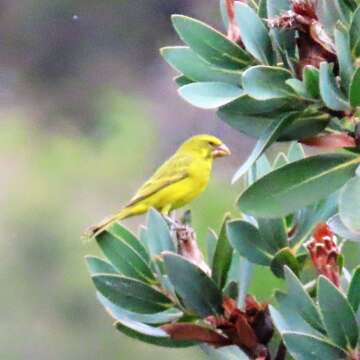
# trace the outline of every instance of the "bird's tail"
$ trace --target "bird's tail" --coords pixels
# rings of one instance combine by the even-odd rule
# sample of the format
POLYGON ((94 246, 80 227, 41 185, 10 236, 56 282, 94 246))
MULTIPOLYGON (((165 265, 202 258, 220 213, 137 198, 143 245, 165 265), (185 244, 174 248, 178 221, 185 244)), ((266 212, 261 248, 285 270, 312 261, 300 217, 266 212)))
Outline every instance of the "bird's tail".
POLYGON ((104 219, 103 221, 96 225, 92 226, 86 231, 85 235, 87 238, 91 238, 95 237, 108 228, 113 224, 128 217, 132 215, 132 211, 131 208, 125 208, 118 213, 110 217, 104 219))

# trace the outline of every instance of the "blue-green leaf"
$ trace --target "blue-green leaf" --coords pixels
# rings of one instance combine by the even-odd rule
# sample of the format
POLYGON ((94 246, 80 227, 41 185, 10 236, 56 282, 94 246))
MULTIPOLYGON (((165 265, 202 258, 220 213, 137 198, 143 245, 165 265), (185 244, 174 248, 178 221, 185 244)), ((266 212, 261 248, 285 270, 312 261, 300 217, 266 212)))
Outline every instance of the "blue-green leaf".
POLYGON ((320 75, 319 74, 319 70, 313 66, 309 65, 308 65, 304 67, 303 72, 303 81, 307 90, 307 91, 312 97, 316 99, 320 97, 320 92, 319 79, 320 75))
POLYGON ((230 268, 232 258, 233 250, 228 239, 226 231, 226 224, 230 218, 230 214, 226 214, 220 231, 214 256, 212 264, 212 278, 216 284, 220 289, 223 289, 225 285, 227 280, 227 276, 230 268))
POLYGON ((218 237, 214 230, 210 229, 209 229, 206 237, 207 253, 207 259, 208 264, 212 264, 217 245, 218 237))
POLYGON ((291 240, 292 244, 302 243, 308 239, 311 235, 315 227, 318 223, 325 222, 332 216, 337 212, 338 197, 336 192, 327 198, 318 202, 316 205, 302 209, 297 215, 297 226, 298 228, 295 235, 291 240))
POLYGON ((161 49, 161 54, 166 61, 176 70, 185 75, 190 80, 202 82, 213 81, 230 83, 235 85, 239 85, 241 81, 241 72, 237 71, 224 69, 210 64, 197 55, 193 50, 188 47, 182 46, 178 46, 174 47, 165 47, 161 49))
POLYGON ((114 274, 118 273, 117 269, 116 269, 108 262, 98 257, 94 256, 87 256, 85 257, 90 273, 93 274, 101 273, 104 274, 114 274))
POLYGON ((353 310, 342 292, 338 289, 325 277, 321 276, 319 280, 318 289, 318 299, 320 308, 327 333, 329 337, 335 344, 344 349, 351 348, 355 348, 357 343, 359 334, 354 311, 353 310))
POLYGON ((242 211, 253 216, 271 218, 284 216, 294 211, 305 207, 324 198, 337 190, 353 176, 356 168, 360 161, 360 157, 349 153, 334 153, 314 156, 289 164, 278 169, 260 179, 248 188, 240 197, 238 204, 242 211))
POLYGON ((192 310, 198 315, 202 317, 206 317, 210 315, 217 315, 222 314, 222 294, 212 279, 207 276, 201 269, 184 258, 178 255, 169 253, 164 253, 164 260, 166 271, 170 280, 174 286, 176 291, 180 296, 188 308, 192 310))
POLYGON ((225 105, 232 102, 238 98, 243 95, 244 91, 239 87, 232 84, 225 83, 219 82, 197 82, 195 83, 189 84, 182 87, 178 90, 179 93, 182 98, 191 104, 197 107, 205 109, 214 109, 225 105))
POLYGON ((353 16, 350 28, 350 38, 352 53, 355 58, 360 57, 360 7, 358 7, 354 13, 353 16))
POLYGON ((246 4, 237 2, 235 5, 235 17, 239 28, 242 41, 247 51, 253 55, 258 60, 262 63, 268 65, 272 65, 275 60, 275 54, 273 50, 271 40, 266 27, 254 10, 246 4))
POLYGON ((183 313, 179 310, 175 308, 171 308, 157 313, 147 314, 143 314, 137 313, 127 310, 112 302, 105 297, 101 293, 97 293, 97 297, 99 301, 102 305, 107 311, 116 321, 127 320, 137 321, 142 323, 149 324, 155 324, 153 325, 163 324, 175 321, 182 317, 183 313))
POLYGON ((263 240, 257 228, 253 225, 246 221, 242 220, 235 220, 229 222, 227 226, 227 232, 230 242, 236 251, 241 255, 252 262, 257 264, 264 265, 269 265, 272 258, 271 254, 267 250, 267 244, 263 240))
POLYGON ((353 107, 357 107, 360 106, 360 68, 357 68, 351 80, 350 86, 350 90, 349 97, 350 103, 353 107))
POLYGON ((232 179, 232 183, 234 183, 243 176, 270 145, 277 141, 284 129, 290 126, 292 122, 296 119, 296 113, 290 113, 285 116, 279 120, 273 120, 261 135, 254 148, 251 154, 244 164, 240 167, 234 175, 232 179))
POLYGON ((114 303, 127 310, 140 313, 156 313, 165 310, 171 306, 170 300, 164 295, 148 285, 137 280, 118 275, 100 274, 96 274, 91 277, 98 291, 109 300, 114 303))
POLYGON ((126 276, 132 277, 136 279, 148 281, 154 281, 155 279, 153 274, 149 266, 142 257, 123 238, 118 238, 109 232, 105 231, 96 236, 96 240, 99 246, 111 263, 118 271, 126 276))
POLYGON ((340 192, 339 199, 339 214, 342 221, 350 230, 356 233, 360 233, 360 177, 356 176, 347 182, 340 192))
POLYGON ((138 239, 131 231, 120 224, 119 223, 115 223, 107 230, 114 236, 123 240, 139 254, 144 260, 147 264, 150 260, 149 254, 148 253, 144 246, 138 239))
POLYGON ((297 311, 296 307, 293 303, 291 298, 282 293, 278 291, 275 294, 275 298, 277 302, 277 307, 271 306, 270 308, 271 316, 278 331, 282 334, 286 332, 301 332, 312 335, 321 336, 323 335, 320 333, 307 323, 297 311))
POLYGON ((360 264, 353 272, 350 285, 348 291, 347 297, 350 304, 351 305, 354 312, 357 313, 360 307, 360 264))
POLYGON ((176 341, 172 340, 166 332, 160 328, 151 326, 138 322, 130 320, 125 320, 123 319, 115 324, 116 328, 121 332, 130 337, 141 341, 150 344, 165 347, 176 348, 180 348, 193 346, 197 343, 188 341, 176 341))
POLYGON ((286 80, 291 79, 291 73, 287 70, 280 67, 259 65, 251 67, 244 72, 242 80, 244 90, 252 97, 258 100, 266 100, 293 97, 294 95, 293 90, 286 84, 286 80))
POLYGON ((337 235, 342 238, 348 240, 358 242, 360 243, 360 232, 356 232, 346 226, 343 222, 339 214, 335 214, 329 219, 328 219, 327 223, 332 231, 337 235))
POLYGON ((154 209, 150 209, 147 215, 147 235, 146 237, 148 242, 147 244, 151 254, 153 258, 159 255, 164 251, 171 251, 175 252, 176 248, 173 240, 169 231, 169 227, 164 219, 160 213, 154 209))
POLYGON ((353 72, 353 63, 350 45, 350 37, 349 33, 345 27, 340 23, 336 26, 335 33, 335 41, 337 57, 339 62, 341 83, 341 87, 345 92, 345 94, 348 94, 351 80, 353 72))
POLYGON ((294 310, 310 325, 318 331, 323 332, 323 325, 318 311, 314 303, 304 288, 300 281, 296 276, 289 268, 285 267, 285 275, 286 281, 288 288, 288 292, 287 296, 290 303, 294 305, 294 310))
POLYGON ((202 22, 192 18, 180 15, 173 15, 172 19, 174 27, 180 37, 195 53, 203 58, 207 62, 225 69, 238 70, 248 66, 251 61, 250 56, 239 46, 226 38, 227 37, 213 28, 202 22))
POLYGON ((332 67, 326 62, 322 62, 320 66, 320 90, 321 96, 323 100, 327 107, 333 110, 338 111, 345 111, 350 110, 350 107, 345 96, 338 87, 334 76, 332 71, 332 67))
POLYGON ((291 355, 297 360, 334 360, 345 359, 347 356, 345 352, 341 349, 337 347, 325 339, 304 333, 298 332, 288 332, 283 334, 283 338, 286 346, 291 355))

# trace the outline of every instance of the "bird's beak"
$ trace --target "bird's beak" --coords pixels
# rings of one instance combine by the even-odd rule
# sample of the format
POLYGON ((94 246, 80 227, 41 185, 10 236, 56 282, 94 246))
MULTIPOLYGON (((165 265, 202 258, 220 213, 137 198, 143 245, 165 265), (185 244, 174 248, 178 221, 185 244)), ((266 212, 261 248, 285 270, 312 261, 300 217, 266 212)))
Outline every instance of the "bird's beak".
POLYGON ((213 149, 212 154, 214 158, 227 156, 231 155, 231 151, 230 150, 225 144, 221 144, 214 148, 214 151, 213 149))

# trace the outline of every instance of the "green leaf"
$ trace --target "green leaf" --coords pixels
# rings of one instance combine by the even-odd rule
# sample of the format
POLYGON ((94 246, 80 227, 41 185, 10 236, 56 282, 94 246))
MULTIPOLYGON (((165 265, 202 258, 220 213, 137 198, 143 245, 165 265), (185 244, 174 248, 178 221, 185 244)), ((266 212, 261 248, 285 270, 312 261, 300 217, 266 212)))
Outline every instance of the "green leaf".
POLYGON ((300 265, 297 259, 294 255, 290 248, 286 248, 279 250, 274 256, 270 265, 270 267, 275 276, 282 278, 284 277, 284 266, 286 266, 290 268, 296 275, 298 275, 300 271, 300 265))
POLYGON ((312 97, 310 93, 309 94, 307 88, 303 82, 299 80, 294 78, 291 78, 287 80, 286 79, 285 83, 292 88, 293 92, 297 94, 299 98, 300 97, 306 99, 308 99, 312 97))
POLYGON ((303 333, 288 332, 283 334, 283 338, 286 346, 291 355, 297 360, 334 360, 345 359, 347 356, 345 352, 341 349, 329 342, 325 339, 311 335, 303 333))
POLYGON ((348 291, 347 297, 349 302, 352 307, 353 310, 356 314, 360 306, 360 266, 358 266, 353 272, 350 285, 348 291))
POLYGON ((100 273, 105 274, 115 274, 119 272, 108 262, 98 257, 94 256, 87 256, 85 257, 89 270, 89 272, 92 274, 100 273))
POLYGON ((267 250, 267 244, 263 240, 257 228, 253 225, 246 221, 242 220, 236 220, 228 222, 227 227, 227 232, 229 240, 235 250, 241 255, 252 262, 257 264, 264 265, 269 265, 272 258, 271 254, 267 250))
POLYGON ((360 200, 360 177, 356 176, 348 181, 342 189, 341 189, 339 197, 339 214, 342 221, 352 232, 360 233, 360 206, 359 208, 360 200))
POLYGON ((262 21, 253 9, 246 4, 237 2, 239 3, 235 3, 235 18, 238 25, 242 41, 247 51, 255 57, 260 62, 267 65, 272 65, 275 61, 275 54, 272 48, 272 45, 268 30, 262 21))
POLYGON ((160 213, 154 209, 150 209, 147 215, 147 244, 151 254, 153 258, 159 255, 164 251, 176 251, 175 245, 171 236, 168 225, 160 213))
POLYGON ((277 119, 281 120, 278 116, 273 118, 260 115, 250 115, 241 113, 237 113, 230 111, 227 109, 221 109, 217 114, 222 120, 234 129, 248 136, 256 138, 260 136, 264 132, 271 122, 277 119))
POLYGON ((288 151, 287 158, 290 161, 288 162, 293 162, 304 159, 306 155, 305 156, 305 152, 301 144, 297 142, 293 142, 290 147, 288 151))
POLYGON ((150 262, 150 258, 148 253, 145 247, 132 232, 120 224, 118 223, 114 223, 108 230, 111 234, 118 238, 123 240, 124 241, 131 247, 143 258, 145 262, 149 263, 150 262))
POLYGON ((285 141, 297 140, 304 139, 314 136, 320 132, 325 129, 329 122, 330 118, 329 114, 320 112, 309 108, 301 112, 299 112, 296 120, 288 128, 284 130, 280 140, 285 141))
POLYGON ((296 222, 298 228, 295 235, 291 240, 292 245, 305 242, 312 234, 316 225, 321 222, 325 222, 332 216, 337 212, 338 197, 336 192, 327 198, 319 202, 315 205, 302 210, 297 214, 297 218, 296 222))
POLYGON ((280 168, 265 176, 253 184, 243 193, 238 201, 238 205, 242 211, 253 216, 271 218, 284 216, 296 210, 307 206, 323 198, 337 190, 354 175, 355 169, 360 161, 360 157, 352 154, 342 153, 333 153, 314 156, 289 164, 280 168))
POLYGON ((350 87, 350 91, 349 95, 350 103, 353 107, 357 107, 360 106, 360 68, 357 68, 351 80, 350 87))
POLYGON ((249 136, 258 137, 260 136, 274 119, 281 119, 281 115, 279 115, 279 111, 288 103, 288 99, 274 99, 263 101, 256 100, 245 94, 234 101, 220 108, 217 114, 221 119, 237 130, 249 136))
POLYGON ((149 266, 141 256, 123 238, 118 238, 109 232, 105 231, 96 236, 96 240, 102 251, 116 269, 121 273, 127 276, 137 279, 151 282, 155 280, 154 276, 149 266))
POLYGON ((303 72, 303 81, 307 90, 307 91, 312 97, 316 99, 320 97, 320 93, 319 78, 320 77, 318 69, 311 65, 308 65, 304 67, 303 72))
POLYGON ((353 63, 350 45, 350 37, 349 33, 346 29, 342 23, 338 23, 335 30, 335 39, 336 51, 339 63, 340 70, 341 86, 345 93, 345 94, 349 94, 349 87, 353 72, 353 63))
POLYGON ((229 297, 235 300, 237 300, 239 295, 239 290, 238 283, 234 281, 229 281, 231 282, 228 282, 223 291, 224 295, 229 297))
POLYGON ((301 332, 309 334, 319 336, 323 335, 309 325, 300 315, 297 311, 296 307, 292 304, 291 298, 279 291, 275 291, 275 297, 277 304, 276 308, 270 305, 270 310, 271 316, 278 331, 282 334, 286 332, 301 332))
POLYGON ((284 270, 286 281, 288 288, 288 294, 287 296, 290 303, 294 306, 294 310, 310 325, 318 331, 323 332, 323 325, 320 316, 316 307, 314 303, 295 274, 287 267, 285 267, 284 270))
POLYGON ((179 87, 193 83, 193 81, 188 78, 187 77, 183 75, 180 75, 173 78, 173 79, 178 87, 179 87))
MULTIPOLYGON (((262 100, 257 100, 253 98, 246 94, 243 95, 231 103, 221 108, 221 110, 226 110, 234 114, 234 116, 238 116, 239 114, 254 115, 262 115, 267 116, 271 113, 283 110, 289 102, 289 99, 279 98, 274 99, 262 100)), ((268 121, 272 121, 270 117, 268 117, 268 121)))
POLYGON ((245 302, 248 291, 251 281, 253 273, 254 268, 254 264, 253 264, 245 258, 238 255, 239 261, 239 266, 237 270, 239 282, 239 292, 237 304, 240 309, 244 310, 245 306, 245 302))
POLYGON ((332 71, 332 67, 326 62, 322 62, 320 66, 320 90, 321 96, 326 106, 331 109, 337 111, 345 111, 350 110, 350 107, 345 96, 338 87, 336 83, 335 78, 332 71))
POLYGON ((97 297, 102 306, 104 307, 111 316, 115 321, 128 320, 136 321, 147 324, 155 324, 153 325, 163 324, 175 321, 182 317, 183 313, 179 310, 175 308, 171 308, 157 313, 149 314, 141 314, 129 311, 124 309, 110 301, 100 293, 97 293, 97 297))
POLYGON ((171 340, 169 336, 166 332, 161 329, 157 327, 153 327, 139 322, 128 320, 120 320, 115 325, 118 330, 128 336, 146 343, 163 347, 180 348, 193 346, 197 343, 188 341, 177 341, 171 340))
POLYGON ((318 286, 318 299, 326 330, 329 337, 335 344, 346 350, 349 346, 354 349, 357 343, 359 334, 354 311, 353 310, 341 291, 334 286, 327 278, 320 276, 318 286))
POLYGON ((172 15, 172 21, 175 29, 180 37, 195 53, 203 58, 207 62, 225 69, 234 70, 239 70, 249 65, 251 58, 241 47, 227 39, 225 36, 213 28, 198 20, 188 17, 180 15, 172 15))
POLYGON ((230 218, 230 214, 226 214, 220 231, 214 256, 212 266, 212 278, 216 284, 218 288, 223 289, 225 285, 227 280, 227 276, 230 268, 232 258, 233 250, 228 239, 226 232, 226 224, 230 218))
POLYGON ((258 5, 258 9, 257 13, 260 18, 264 19, 268 18, 267 13, 267 0, 259 0, 258 5))
POLYGON ((285 221, 283 218, 275 219, 265 219, 259 218, 257 220, 259 231, 261 236, 267 244, 270 252, 274 254, 281 249, 285 248, 288 244, 288 240, 285 221))
POLYGON ((207 253, 207 259, 208 264, 212 264, 217 245, 218 238, 217 235, 214 230, 210 229, 208 229, 208 232, 206 237, 207 253))
POLYGON ((263 153, 267 148, 277 141, 284 129, 288 127, 296 118, 297 113, 290 113, 285 116, 279 120, 273 120, 260 136, 252 152, 249 157, 243 165, 237 170, 232 179, 232 183, 234 183, 244 175, 250 168, 254 163, 263 153))
POLYGON ((198 315, 203 318, 212 315, 222 314, 222 294, 213 281, 198 267, 179 255, 168 253, 164 253, 164 260, 166 271, 170 280, 173 284, 177 293, 180 295, 186 306, 192 310, 198 315))
POLYGON ((225 69, 209 64, 200 57, 196 55, 196 53, 188 47, 182 46, 178 46, 174 47, 165 47, 160 50, 162 56, 173 68, 183 74, 189 79, 200 82, 207 81, 214 81, 230 83, 235 85, 239 85, 241 81, 241 72, 225 69))
POLYGON ((92 279, 98 291, 109 300, 115 304, 127 310, 140 313, 156 313, 165 310, 171 306, 171 302, 167 297, 158 291, 146 284, 137 280, 118 275, 98 274, 92 276, 92 279))
POLYGON ((352 52, 354 58, 360 57, 360 7, 358 7, 354 13, 353 16, 350 28, 350 40, 352 52))
POLYGON ((230 84, 218 82, 197 82, 181 87, 178 91, 181 97, 188 102, 194 106, 205 109, 214 109, 225 105, 233 101, 242 95, 243 95, 244 91, 240 87, 230 84))
POLYGON ((284 98, 293 97, 294 95, 293 90, 286 84, 286 80, 291 79, 291 73, 287 70, 280 67, 259 65, 251 67, 244 72, 242 80, 244 89, 250 96, 258 100, 264 100, 284 98))

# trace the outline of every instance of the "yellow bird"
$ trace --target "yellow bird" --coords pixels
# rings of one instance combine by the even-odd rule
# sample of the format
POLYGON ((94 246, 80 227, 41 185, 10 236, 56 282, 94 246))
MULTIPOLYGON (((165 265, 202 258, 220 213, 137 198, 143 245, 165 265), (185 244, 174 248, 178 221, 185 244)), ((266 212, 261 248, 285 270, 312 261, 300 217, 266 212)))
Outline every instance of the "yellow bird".
POLYGON ((219 157, 227 156, 231 154, 227 146, 222 141, 215 137, 210 135, 197 135, 189 139, 183 143, 172 157, 167 160, 141 188, 137 192, 127 205, 118 213, 90 229, 90 236, 95 236, 105 230, 114 223, 128 217, 145 213, 151 208, 155 208, 164 215, 168 215, 170 211, 181 207, 189 203, 196 197, 205 190, 208 184, 212 167, 213 159, 219 157))

